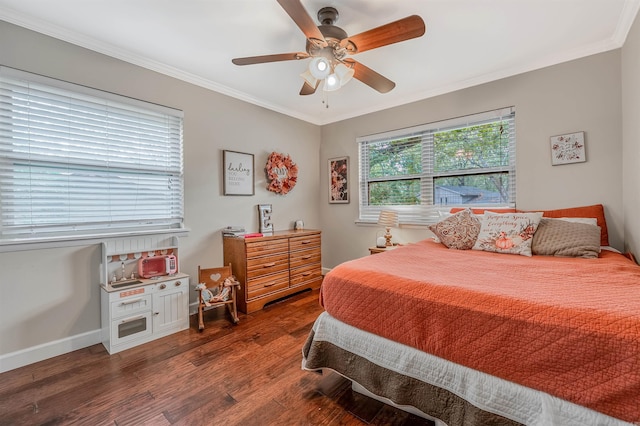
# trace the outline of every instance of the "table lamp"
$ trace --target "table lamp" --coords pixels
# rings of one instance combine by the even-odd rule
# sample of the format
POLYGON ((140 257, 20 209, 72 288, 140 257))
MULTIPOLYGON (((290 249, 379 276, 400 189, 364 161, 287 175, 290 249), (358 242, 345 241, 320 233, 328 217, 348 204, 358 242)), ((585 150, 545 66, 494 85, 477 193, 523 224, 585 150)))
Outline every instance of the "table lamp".
POLYGON ((390 227, 397 227, 399 223, 398 220, 398 216, 397 212, 388 210, 382 210, 379 215, 378 224, 383 226, 386 228, 386 232, 384 236, 386 240, 386 247, 392 246, 391 240, 392 236, 390 232, 390 227))

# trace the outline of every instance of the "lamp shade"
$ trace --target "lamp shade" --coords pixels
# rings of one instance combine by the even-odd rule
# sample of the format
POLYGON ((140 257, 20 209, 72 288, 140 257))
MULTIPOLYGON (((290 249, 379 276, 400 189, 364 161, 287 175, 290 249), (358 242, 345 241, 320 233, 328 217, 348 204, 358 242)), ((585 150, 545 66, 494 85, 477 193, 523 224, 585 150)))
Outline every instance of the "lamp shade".
POLYGON ((338 90, 341 86, 340 81, 336 73, 332 73, 325 79, 325 83, 323 89, 325 91, 333 91, 338 90))
POLYGON ((355 73, 354 69, 348 67, 342 63, 336 65, 334 71, 338 77, 340 81, 340 86, 342 86, 349 82, 355 73))
POLYGON ((311 60, 309 66, 309 71, 316 79, 320 80, 326 78, 332 72, 331 67, 329 60, 323 57, 316 57, 311 60))
POLYGON ((388 210, 382 210, 379 215, 378 224, 387 227, 397 227, 399 223, 398 215, 397 212, 388 210))

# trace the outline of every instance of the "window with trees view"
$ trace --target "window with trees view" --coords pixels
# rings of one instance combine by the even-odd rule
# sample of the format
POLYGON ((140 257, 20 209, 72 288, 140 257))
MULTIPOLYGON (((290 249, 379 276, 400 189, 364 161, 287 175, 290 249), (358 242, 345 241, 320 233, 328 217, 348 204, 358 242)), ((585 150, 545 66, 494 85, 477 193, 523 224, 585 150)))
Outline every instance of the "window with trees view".
POLYGON ((448 210, 453 206, 515 206, 515 112, 513 108, 497 110, 407 129, 359 138, 360 162, 360 221, 376 221, 380 210, 389 208, 398 211, 402 223, 426 223, 432 221, 439 210, 448 210))

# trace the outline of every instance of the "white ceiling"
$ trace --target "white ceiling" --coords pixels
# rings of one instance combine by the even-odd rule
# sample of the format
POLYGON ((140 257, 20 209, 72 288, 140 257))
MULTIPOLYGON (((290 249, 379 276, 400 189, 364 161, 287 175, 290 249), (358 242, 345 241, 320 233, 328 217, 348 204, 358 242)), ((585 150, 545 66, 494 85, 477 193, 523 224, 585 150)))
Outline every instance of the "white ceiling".
POLYGON ((340 15, 336 25, 353 35, 414 14, 420 15, 427 25, 426 35, 419 38, 371 50, 354 56, 360 62, 395 82, 397 86, 389 93, 381 94, 355 79, 328 97, 329 109, 323 103, 323 90, 305 97, 298 95, 303 81, 298 75, 305 70, 308 60, 237 66, 231 63, 231 58, 248 56, 305 51, 305 36, 275 0, 0 0, 0 19, 253 103, 316 124, 325 124, 422 99, 573 59, 621 47, 640 6, 639 0, 302 0, 302 4, 315 22, 318 9, 327 6, 335 7, 340 15))

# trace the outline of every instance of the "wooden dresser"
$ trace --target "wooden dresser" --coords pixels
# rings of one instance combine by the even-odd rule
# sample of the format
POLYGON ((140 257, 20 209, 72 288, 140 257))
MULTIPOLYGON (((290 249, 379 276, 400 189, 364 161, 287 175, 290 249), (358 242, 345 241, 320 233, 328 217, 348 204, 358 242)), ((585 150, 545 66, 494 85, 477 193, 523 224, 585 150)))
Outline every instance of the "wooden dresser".
POLYGON ((231 263, 233 273, 243 286, 238 293, 238 309, 246 314, 262 309, 266 303, 309 288, 315 289, 320 287, 322 280, 321 253, 321 230, 290 230, 288 231, 277 231, 268 236, 252 238, 223 237, 224 265, 231 263))

